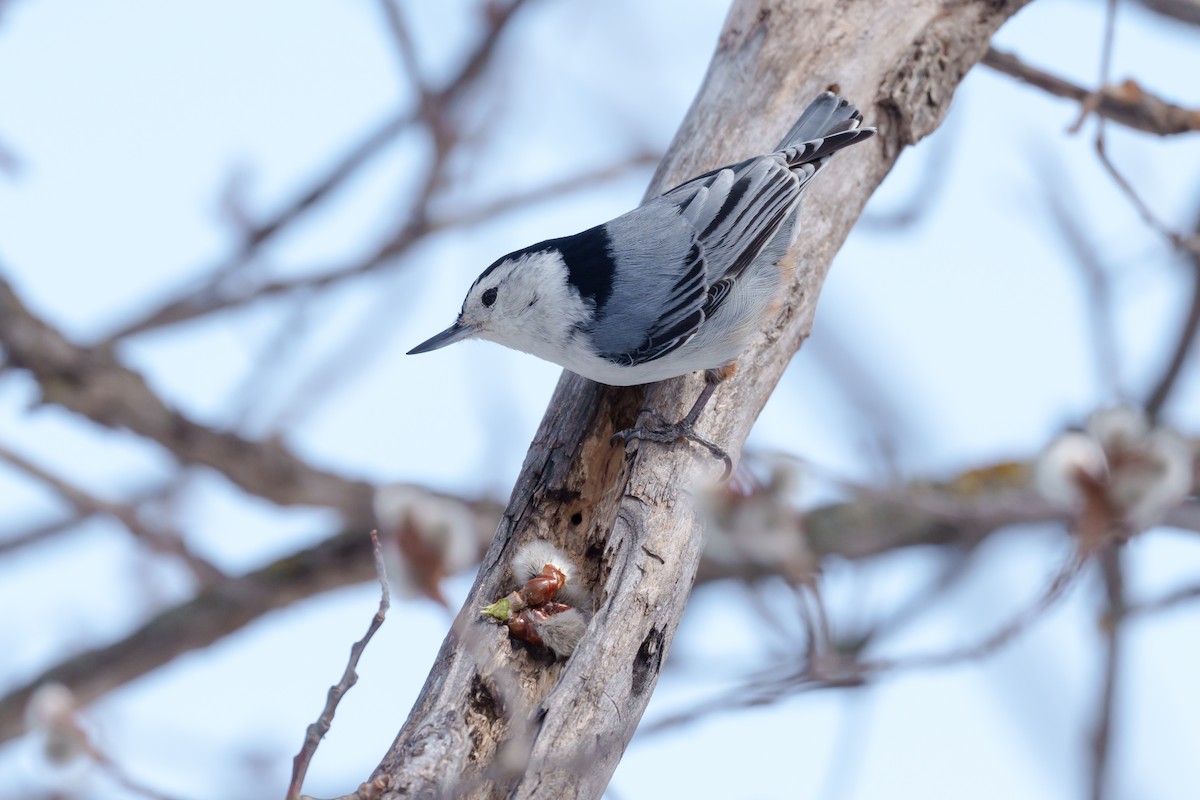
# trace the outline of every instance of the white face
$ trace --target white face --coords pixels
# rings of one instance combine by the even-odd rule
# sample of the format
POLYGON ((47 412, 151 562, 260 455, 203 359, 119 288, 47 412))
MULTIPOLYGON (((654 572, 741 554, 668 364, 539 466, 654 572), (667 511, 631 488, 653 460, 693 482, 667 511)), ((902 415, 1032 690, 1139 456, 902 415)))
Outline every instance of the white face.
POLYGON ((576 351, 580 346, 572 341, 589 317, 589 309, 576 290, 568 285, 568 270, 558 249, 545 249, 530 252, 524 251, 507 256, 485 270, 468 292, 458 319, 453 326, 414 348, 409 354, 428 352, 468 338, 484 338, 570 368, 568 350, 576 351))
POLYGON ((466 295, 458 323, 475 328, 479 337, 490 338, 489 334, 500 333, 514 322, 532 314, 540 301, 537 290, 537 281, 525 276, 530 267, 531 256, 523 256, 513 261, 506 257, 478 278, 466 295))
POLYGON ((559 252, 552 250, 519 254, 515 259, 505 258, 479 278, 466 297, 458 323, 474 330, 474 335, 551 360, 584 317, 585 308, 577 293, 567 286, 567 270, 559 252))

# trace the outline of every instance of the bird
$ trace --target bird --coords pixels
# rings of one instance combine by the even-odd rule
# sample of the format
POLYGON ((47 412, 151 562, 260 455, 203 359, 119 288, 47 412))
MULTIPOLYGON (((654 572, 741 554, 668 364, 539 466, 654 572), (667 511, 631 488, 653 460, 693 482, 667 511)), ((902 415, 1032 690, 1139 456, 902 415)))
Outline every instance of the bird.
POLYGON ((698 175, 621 216, 573 235, 545 240, 505 255, 486 267, 469 289, 454 324, 410 350, 409 355, 426 353, 472 337, 487 340, 537 356, 596 382, 616 386, 647 384, 703 370, 706 385, 690 411, 677 423, 629 429, 614 435, 614 441, 643 440, 666 443, 690 438, 725 461, 727 475, 733 465, 722 449, 694 433, 694 424, 720 381, 728 377, 771 311, 784 278, 780 262, 797 239, 801 199, 810 182, 837 151, 875 135, 854 104, 827 90, 810 103, 774 151, 698 175))

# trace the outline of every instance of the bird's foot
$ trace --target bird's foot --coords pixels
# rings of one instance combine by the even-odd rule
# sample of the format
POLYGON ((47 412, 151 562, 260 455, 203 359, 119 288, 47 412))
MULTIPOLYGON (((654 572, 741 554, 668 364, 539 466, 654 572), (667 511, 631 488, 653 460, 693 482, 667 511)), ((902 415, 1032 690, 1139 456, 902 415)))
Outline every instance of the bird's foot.
POLYGON ((667 444, 683 440, 688 440, 706 449, 714 457, 722 461, 724 465, 723 481, 729 477, 733 469, 733 462, 729 455, 719 446, 694 432, 693 422, 687 419, 674 423, 665 423, 660 415, 652 409, 642 409, 643 413, 647 412, 657 418, 656 423, 652 426, 630 428, 614 433, 610 440, 613 445, 619 442, 626 445, 633 440, 639 440, 667 444))

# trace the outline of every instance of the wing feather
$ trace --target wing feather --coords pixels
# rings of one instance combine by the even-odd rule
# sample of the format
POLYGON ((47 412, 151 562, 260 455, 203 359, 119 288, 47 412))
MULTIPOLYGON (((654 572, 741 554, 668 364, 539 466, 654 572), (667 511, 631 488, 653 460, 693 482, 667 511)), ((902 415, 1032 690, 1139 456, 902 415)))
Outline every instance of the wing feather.
POLYGON ((681 275, 672 286, 664 301, 655 310, 654 317, 641 341, 631 348, 623 347, 615 351, 602 350, 597 354, 608 360, 629 365, 634 365, 659 358, 684 344, 698 331, 705 318, 703 307, 708 292, 707 269, 702 250, 697 242, 692 241, 681 275))
MULTIPOLYGON (((705 173, 654 199, 641 212, 654 205, 657 220, 664 205, 670 208, 672 217, 684 224, 683 241, 690 250, 681 270, 668 272, 674 281, 657 292, 640 292, 628 287, 627 303, 638 306, 639 325, 630 325, 598 354, 617 363, 634 365, 661 358, 687 343, 730 296, 735 285, 784 226, 810 180, 836 151, 874 133, 873 129, 859 129, 857 112, 810 140, 789 145, 794 139, 786 138, 779 151, 705 173), (640 342, 630 338, 632 330, 644 329, 640 342)), ((645 239, 648 231, 636 228, 632 232, 645 239)), ((795 126, 799 130, 807 115, 795 126)), ((657 269, 666 269, 660 260, 657 269)))

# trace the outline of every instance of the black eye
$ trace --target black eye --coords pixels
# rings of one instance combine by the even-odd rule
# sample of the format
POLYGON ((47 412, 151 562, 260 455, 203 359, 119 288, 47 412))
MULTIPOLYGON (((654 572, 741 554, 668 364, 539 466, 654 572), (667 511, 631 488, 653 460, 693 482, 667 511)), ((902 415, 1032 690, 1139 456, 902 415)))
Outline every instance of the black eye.
POLYGON ((491 307, 496 301, 498 292, 496 287, 487 289, 482 295, 481 300, 485 307, 491 307))

